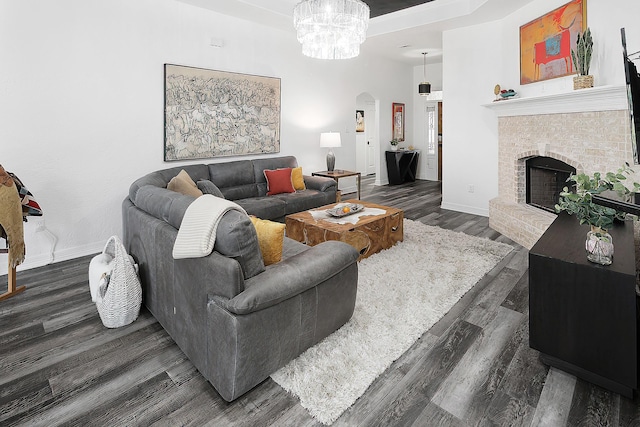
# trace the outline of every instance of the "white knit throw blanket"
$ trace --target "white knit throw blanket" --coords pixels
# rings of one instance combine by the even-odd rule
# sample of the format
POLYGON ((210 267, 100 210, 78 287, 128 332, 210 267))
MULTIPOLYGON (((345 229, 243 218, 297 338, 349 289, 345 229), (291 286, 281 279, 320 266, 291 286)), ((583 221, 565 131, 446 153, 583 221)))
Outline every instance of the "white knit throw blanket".
POLYGON ((208 194, 206 194, 197 198, 186 210, 175 241, 173 251, 173 259, 205 257, 211 253, 215 244, 217 227, 223 215, 230 210, 238 210, 246 215, 246 211, 239 205, 231 201, 208 194))

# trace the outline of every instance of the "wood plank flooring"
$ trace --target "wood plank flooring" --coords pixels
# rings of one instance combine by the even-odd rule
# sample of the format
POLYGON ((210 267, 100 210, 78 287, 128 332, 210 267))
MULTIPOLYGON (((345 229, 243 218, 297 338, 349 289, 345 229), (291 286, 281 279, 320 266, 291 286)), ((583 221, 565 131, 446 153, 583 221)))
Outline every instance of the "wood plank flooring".
MULTIPOLYGON (((18 283, 27 285, 26 292, 0 303, 0 426, 26 425, 31 426, 75 425, 80 426, 320 426, 294 398, 269 379, 233 403, 226 403, 195 369, 153 317, 145 309, 133 324, 119 329, 104 329, 89 295, 87 273, 90 256, 17 273, 18 283)), ((440 209, 441 189, 439 182, 418 181, 397 186, 374 187, 372 177, 363 178, 363 199, 404 209, 406 218, 511 244, 516 249, 480 281, 451 310, 370 386, 366 393, 333 424, 339 426, 640 426, 640 399, 627 399, 540 363, 537 352, 528 347, 528 251, 489 228, 487 218, 440 209)), ((7 288, 7 276, 0 277, 0 293, 7 288)))

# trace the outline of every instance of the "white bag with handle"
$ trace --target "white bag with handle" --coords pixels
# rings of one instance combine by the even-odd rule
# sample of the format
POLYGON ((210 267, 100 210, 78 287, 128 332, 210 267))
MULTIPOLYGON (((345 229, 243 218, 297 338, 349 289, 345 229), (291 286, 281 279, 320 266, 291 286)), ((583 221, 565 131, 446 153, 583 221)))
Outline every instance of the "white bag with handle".
MULTIPOLYGON (((92 258, 89 267, 89 284, 92 302, 96 303, 99 296, 98 292, 101 282, 109 278, 113 269, 113 257, 106 253, 101 253, 92 258)), ((138 274, 138 266, 131 255, 128 255, 135 268, 136 274, 138 274)))
POLYGON ((90 264, 90 274, 100 274, 89 280, 93 299, 93 288, 97 277, 98 285, 95 300, 100 317, 104 325, 109 328, 115 328, 127 325, 134 321, 138 316, 142 300, 142 289, 133 260, 127 253, 120 239, 116 236, 112 236, 107 242, 103 251, 102 256, 98 258, 94 264, 94 269, 92 273, 90 264))
POLYGON ((113 257, 103 252, 92 258, 89 265, 89 284, 92 301, 97 302, 99 288, 101 280, 110 275, 113 268, 113 257))

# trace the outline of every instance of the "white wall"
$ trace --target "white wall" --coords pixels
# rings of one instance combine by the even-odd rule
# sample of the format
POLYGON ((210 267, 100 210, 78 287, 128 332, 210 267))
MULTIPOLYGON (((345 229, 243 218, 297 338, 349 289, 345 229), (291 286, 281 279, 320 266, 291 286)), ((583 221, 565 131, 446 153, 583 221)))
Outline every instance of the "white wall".
MULTIPOLYGON (((443 34, 443 90, 446 100, 443 119, 443 127, 446 131, 443 159, 443 208, 488 216, 488 201, 497 195, 497 120, 494 114, 482 105, 492 102, 494 84, 500 84, 504 88, 513 88, 523 97, 552 93, 561 93, 573 90, 571 76, 520 86, 519 81, 519 30, 520 26, 566 3, 566 0, 540 0, 527 5, 502 21, 448 31, 443 34), (474 186, 471 193, 469 186, 474 186)), ((621 49, 620 28, 626 27, 628 48, 631 53, 640 50, 640 3, 636 0, 587 0, 588 25, 591 29, 594 40, 594 55, 591 72, 595 78, 595 85, 621 85, 625 82, 621 49)))
MULTIPOLYGON (((325 169, 326 152, 318 146, 320 131, 342 131, 343 146, 335 150, 337 168, 355 168, 355 101, 358 94, 368 92, 381 101, 381 111, 380 136, 384 140, 391 135, 391 102, 404 102, 411 109, 412 89, 405 83, 412 80, 413 67, 365 56, 345 61, 320 61, 304 57, 293 32, 282 32, 171 0, 34 0, 28 1, 0 0, 0 55, 3 64, 0 68, 0 164, 21 178, 43 208, 46 227, 58 238, 54 254, 57 261, 100 251, 110 235, 121 234, 121 203, 132 181, 151 171, 200 161, 167 163, 163 161, 163 63, 169 63, 282 78, 281 155, 295 155, 306 173, 325 169), (211 38, 224 39, 224 48, 210 47, 211 38)), ((24 225, 28 259, 18 270, 48 263, 52 246, 45 233, 35 233, 39 218, 34 218, 24 225)), ((211 162, 245 159, 250 157, 207 159, 211 162)), ((407 137, 412 138, 411 118, 407 122, 407 137)), ((0 262, 0 274, 6 273, 6 262, 0 262)))
POLYGON ((493 112, 479 106, 490 101, 488 94, 492 94, 494 85, 500 81, 501 45, 500 22, 470 27, 443 34, 443 44, 446 54, 443 63, 443 91, 446 101, 443 111, 443 127, 446 131, 443 137, 443 208, 488 216, 488 201, 493 191, 497 192, 497 121, 493 112), (484 48, 491 45, 492 49, 484 48))

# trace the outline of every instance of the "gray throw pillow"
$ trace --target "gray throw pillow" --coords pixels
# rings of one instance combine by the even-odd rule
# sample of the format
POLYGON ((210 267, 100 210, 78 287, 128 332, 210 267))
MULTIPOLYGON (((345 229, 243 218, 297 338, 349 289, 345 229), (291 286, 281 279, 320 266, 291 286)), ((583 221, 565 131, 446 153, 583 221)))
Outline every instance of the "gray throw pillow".
POLYGON ((208 180, 198 180, 197 185, 198 189, 204 194, 210 194, 224 199, 224 196, 218 187, 212 182, 208 180))
POLYGON ((250 219, 246 214, 236 210, 230 210, 223 215, 218 225, 214 250, 227 257, 235 259, 239 262, 243 272, 245 280, 250 278, 264 271, 265 268, 256 230, 250 219))

